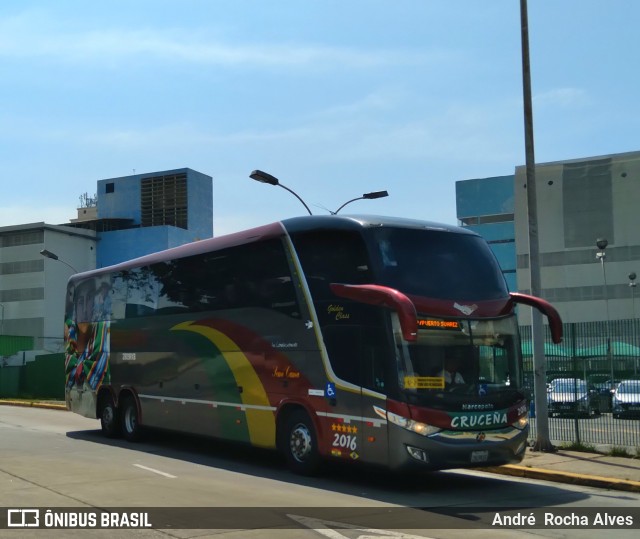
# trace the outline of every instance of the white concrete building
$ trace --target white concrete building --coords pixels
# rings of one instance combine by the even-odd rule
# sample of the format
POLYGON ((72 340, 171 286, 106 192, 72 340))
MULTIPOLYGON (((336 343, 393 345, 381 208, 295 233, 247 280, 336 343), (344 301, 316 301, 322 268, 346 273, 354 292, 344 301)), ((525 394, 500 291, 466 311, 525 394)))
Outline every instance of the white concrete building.
MULTIPOLYGON (((540 164, 536 165, 536 190, 542 296, 553 304, 566 322, 586 322, 637 318, 640 313, 640 297, 629 275, 635 273, 640 275, 640 151, 620 154, 540 164), (607 239, 604 259, 597 257, 597 253, 604 251, 596 246, 597 239, 607 239)), ((526 294, 530 289, 528 219, 526 191, 526 166, 516 167, 515 182, 515 227, 518 289, 526 294)), ((521 309, 520 320, 522 324, 530 324, 530 309, 521 309)))
POLYGON ((16 358, 9 358, 2 350, 2 339, 9 339, 13 336, 33 337, 33 353, 62 352, 63 309, 68 279, 74 270, 81 271, 96 268, 96 232, 62 225, 50 225, 43 223, 28 224, 0 227, 0 352, 5 364, 15 363, 16 358), (45 249, 59 256, 58 261, 45 258, 39 252, 45 249))

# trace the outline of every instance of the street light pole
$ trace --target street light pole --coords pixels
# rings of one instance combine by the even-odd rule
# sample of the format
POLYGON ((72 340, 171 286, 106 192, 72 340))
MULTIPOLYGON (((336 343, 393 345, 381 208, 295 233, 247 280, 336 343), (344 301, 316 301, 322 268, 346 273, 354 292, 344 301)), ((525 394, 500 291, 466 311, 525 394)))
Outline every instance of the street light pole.
POLYGON ((69 267, 74 273, 79 273, 77 269, 75 268, 70 264, 62 259, 60 259, 58 255, 52 252, 45 249, 44 249, 40 251, 40 254, 45 257, 53 260, 58 261, 69 267))
MULTIPOLYGON (((532 103, 527 4, 526 0, 520 0, 523 91, 524 125, 528 222, 530 289, 533 296, 541 296, 541 284, 537 208, 533 122, 533 108, 532 103)), ((544 339, 542 315, 538 309, 532 309, 532 349, 534 372, 534 395, 536 411, 536 440, 533 446, 534 451, 554 452, 555 448, 550 440, 549 431, 546 380, 546 362, 544 352, 544 339)))
POLYGON ((289 188, 280 183, 277 178, 267 173, 260 170, 255 170, 251 172, 250 177, 252 179, 259 182, 281 187, 288 191, 296 197, 303 205, 309 214, 309 215, 313 215, 311 211, 307 205, 299 195, 289 188))
POLYGON ((382 191, 378 191, 374 192, 366 193, 361 196, 350 200, 341 205, 335 212, 331 212, 332 215, 336 215, 340 210, 346 206, 346 205, 358 200, 369 199, 374 199, 383 198, 389 196, 387 191, 386 190, 382 191))
POLYGON ((605 264, 606 254, 605 250, 608 245, 608 240, 604 238, 598 238, 596 241, 596 245, 599 250, 596 254, 596 259, 600 261, 602 269, 603 279, 603 292, 605 301, 606 313, 606 318, 607 354, 610 366, 610 373, 611 389, 614 389, 614 371, 613 356, 611 347, 610 328, 610 317, 608 295, 606 273, 605 264))
POLYGON ((629 286, 631 290, 632 306, 632 317, 634 321, 636 317, 635 304, 635 289, 637 285, 635 281, 636 277, 637 277, 635 272, 631 272, 628 276, 629 280, 629 286))
MULTIPOLYGON (((281 187, 294 195, 303 205, 309 214, 309 215, 313 215, 310 209, 301 197, 291 189, 283 185, 275 176, 260 170, 255 170, 250 173, 250 178, 259 182, 281 187)), ((358 200, 369 199, 376 199, 389 196, 387 191, 385 189, 384 191, 380 191, 365 193, 360 197, 349 200, 340 206, 335 212, 329 211, 331 215, 335 215, 348 204, 358 200)))
MULTIPOLYGON (((636 276, 636 272, 632 272, 628 274, 629 282, 629 286, 631 290, 632 312, 632 320, 633 334, 634 346, 637 341, 636 334, 637 336, 636 326, 637 326, 635 306, 635 288, 638 284, 635 282, 636 276)), ((634 376, 638 377, 637 376, 638 364, 638 358, 634 356, 634 376)))

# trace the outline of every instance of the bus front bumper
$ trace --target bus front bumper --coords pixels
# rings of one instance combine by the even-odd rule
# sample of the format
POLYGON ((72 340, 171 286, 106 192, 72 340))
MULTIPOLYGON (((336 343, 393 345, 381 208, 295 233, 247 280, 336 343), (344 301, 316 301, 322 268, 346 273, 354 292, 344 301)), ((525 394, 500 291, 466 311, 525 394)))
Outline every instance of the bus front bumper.
POLYGON ((455 431, 442 431, 434 435, 425 437, 394 427, 399 431, 395 433, 397 442, 390 449, 390 466, 395 469, 417 469, 430 470, 492 466, 522 462, 526 451, 529 429, 518 429, 514 427, 507 427, 499 430, 463 432, 455 431))

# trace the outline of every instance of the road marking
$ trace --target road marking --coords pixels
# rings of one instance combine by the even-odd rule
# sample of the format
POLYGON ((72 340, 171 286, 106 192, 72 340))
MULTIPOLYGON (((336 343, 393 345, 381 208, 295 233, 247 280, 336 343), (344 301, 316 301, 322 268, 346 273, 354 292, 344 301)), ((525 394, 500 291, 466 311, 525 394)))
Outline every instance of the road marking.
POLYGON ((345 523, 336 522, 308 517, 300 515, 286 514, 289 518, 321 535, 330 539, 349 539, 353 534, 344 535, 334 528, 359 532, 364 532, 364 534, 358 535, 356 539, 430 539, 429 537, 414 535, 388 530, 361 527, 345 523))
POLYGON ((155 469, 138 464, 134 464, 134 466, 143 469, 163 476, 169 478, 176 478, 178 477, 155 469))

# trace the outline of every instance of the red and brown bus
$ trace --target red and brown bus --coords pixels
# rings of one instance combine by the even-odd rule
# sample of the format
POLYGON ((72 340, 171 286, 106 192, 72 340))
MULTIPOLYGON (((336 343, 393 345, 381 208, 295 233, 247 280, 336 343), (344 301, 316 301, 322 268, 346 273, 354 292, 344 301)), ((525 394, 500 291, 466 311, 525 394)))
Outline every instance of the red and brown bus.
POLYGON ((338 459, 396 468, 438 469, 520 462, 528 440, 528 405, 523 387, 522 357, 514 306, 523 302, 546 313, 555 339, 561 339, 561 322, 554 308, 540 298, 509 292, 497 262, 486 242, 479 235, 458 227, 398 218, 330 215, 298 217, 230 235, 199 241, 105 268, 74 275, 69 280, 66 313, 66 399, 69 410, 100 420, 104 434, 136 440, 144 427, 157 428, 241 442, 282 451, 294 472, 311 473, 322 460, 338 459))

